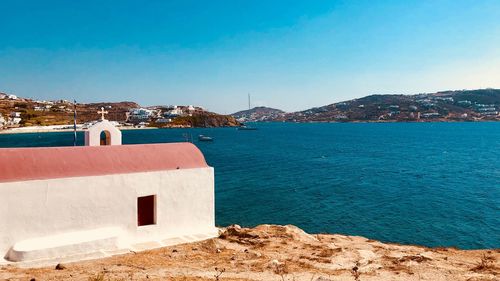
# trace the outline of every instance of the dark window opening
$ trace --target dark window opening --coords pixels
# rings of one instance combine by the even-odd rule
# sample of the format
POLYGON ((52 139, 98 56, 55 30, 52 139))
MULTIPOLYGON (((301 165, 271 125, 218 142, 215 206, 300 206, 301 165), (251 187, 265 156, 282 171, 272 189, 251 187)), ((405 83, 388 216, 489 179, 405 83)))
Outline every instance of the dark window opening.
POLYGON ((102 146, 111 145, 111 136, 109 132, 107 131, 102 131, 100 135, 100 145, 102 146))
POLYGON ((156 224, 156 196, 154 195, 149 195, 151 196, 138 197, 137 201, 138 213, 138 226, 152 225, 156 224))

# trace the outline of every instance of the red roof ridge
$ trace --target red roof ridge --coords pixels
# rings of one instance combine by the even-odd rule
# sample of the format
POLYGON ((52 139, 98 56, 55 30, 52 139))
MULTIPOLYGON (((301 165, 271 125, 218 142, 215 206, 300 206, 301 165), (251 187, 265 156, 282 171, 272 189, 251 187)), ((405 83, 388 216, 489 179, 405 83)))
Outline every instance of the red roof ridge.
POLYGON ((18 148, 0 148, 0 182, 11 182, 60 178, 93 176, 134 173, 181 169, 204 168, 208 166, 202 153, 196 146, 190 143, 162 143, 160 144, 148 144, 100 146, 52 147, 18 148))

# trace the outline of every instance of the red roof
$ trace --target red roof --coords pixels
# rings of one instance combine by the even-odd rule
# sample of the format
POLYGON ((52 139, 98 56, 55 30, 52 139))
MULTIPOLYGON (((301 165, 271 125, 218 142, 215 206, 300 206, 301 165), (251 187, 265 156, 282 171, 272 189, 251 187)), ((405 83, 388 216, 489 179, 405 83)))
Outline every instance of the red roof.
POLYGON ((203 155, 197 147, 190 143, 170 143, 165 144, 124 145, 108 146, 47 147, 41 148, 0 148, 0 182, 9 182, 46 179, 105 175, 157 171, 208 167, 203 155))

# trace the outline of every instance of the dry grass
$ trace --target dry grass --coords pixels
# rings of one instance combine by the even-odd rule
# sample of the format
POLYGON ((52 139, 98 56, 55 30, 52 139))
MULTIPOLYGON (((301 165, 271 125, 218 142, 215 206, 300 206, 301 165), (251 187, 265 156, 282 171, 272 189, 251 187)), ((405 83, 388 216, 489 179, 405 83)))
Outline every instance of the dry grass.
POLYGON ((481 258, 480 260, 471 270, 475 272, 479 272, 492 271, 496 269, 495 263, 496 259, 492 256, 491 256, 484 254, 481 258))
POLYGON ((359 270, 360 264, 359 262, 356 262, 355 266, 352 269, 351 273, 355 281, 360 281, 361 272, 360 274, 359 270))
POLYGON ((334 254, 342 252, 342 249, 340 248, 336 248, 334 249, 330 248, 326 248, 321 250, 318 255, 319 257, 328 258, 333 256, 334 254))

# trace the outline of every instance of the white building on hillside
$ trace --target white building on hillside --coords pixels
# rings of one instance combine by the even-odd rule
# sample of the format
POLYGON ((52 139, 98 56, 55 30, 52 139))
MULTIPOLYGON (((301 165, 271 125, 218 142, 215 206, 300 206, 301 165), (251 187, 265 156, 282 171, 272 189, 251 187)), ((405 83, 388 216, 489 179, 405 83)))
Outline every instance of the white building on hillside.
POLYGON ((134 123, 145 122, 149 121, 152 116, 153 118, 154 111, 152 110, 147 109, 143 108, 135 108, 137 109, 132 109, 129 111, 128 120, 126 121, 134 123))
POLYGON ((183 116, 184 114, 183 109, 177 106, 174 106, 169 110, 164 113, 165 118, 166 117, 172 117, 183 116))
POLYGON ((29 264, 33 263, 103 257, 132 250, 136 251, 209 238, 217 235, 214 217, 214 170, 206 164, 204 157, 198 148, 190 143, 151 144, 137 145, 121 145, 121 132, 106 120, 102 120, 89 128, 86 134, 86 146, 74 147, 8 148, 0 148, 0 253, 4 260, 0 263, 21 262, 29 264))

